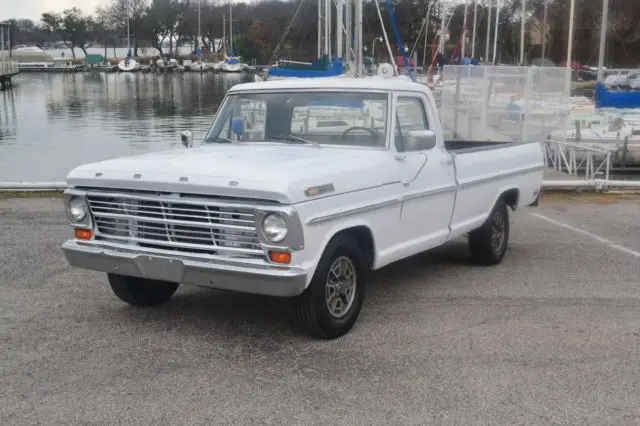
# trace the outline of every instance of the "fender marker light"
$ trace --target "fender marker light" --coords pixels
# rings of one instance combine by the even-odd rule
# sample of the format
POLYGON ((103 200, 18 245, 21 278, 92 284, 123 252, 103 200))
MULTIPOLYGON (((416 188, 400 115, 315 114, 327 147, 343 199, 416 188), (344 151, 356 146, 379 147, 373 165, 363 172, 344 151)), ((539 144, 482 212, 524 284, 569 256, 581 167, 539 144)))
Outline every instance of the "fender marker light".
POLYGON ((320 195, 327 193, 334 192, 335 190, 334 186, 331 182, 330 184, 326 184, 318 186, 308 188, 304 191, 306 196, 309 197, 320 195))

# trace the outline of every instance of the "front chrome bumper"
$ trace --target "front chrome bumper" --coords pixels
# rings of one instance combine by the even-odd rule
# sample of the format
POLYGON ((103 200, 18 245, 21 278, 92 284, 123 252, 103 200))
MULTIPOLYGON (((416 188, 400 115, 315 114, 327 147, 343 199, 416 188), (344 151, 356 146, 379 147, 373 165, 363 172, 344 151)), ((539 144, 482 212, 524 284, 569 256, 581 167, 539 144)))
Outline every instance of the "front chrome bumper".
POLYGON ((127 276, 154 279, 219 289, 265 295, 287 297, 299 295, 305 290, 307 279, 307 273, 301 269, 276 265, 252 263, 243 259, 211 260, 186 255, 160 254, 148 251, 139 251, 126 248, 102 246, 93 241, 85 243, 74 240, 68 240, 62 244, 62 250, 71 266, 127 276))

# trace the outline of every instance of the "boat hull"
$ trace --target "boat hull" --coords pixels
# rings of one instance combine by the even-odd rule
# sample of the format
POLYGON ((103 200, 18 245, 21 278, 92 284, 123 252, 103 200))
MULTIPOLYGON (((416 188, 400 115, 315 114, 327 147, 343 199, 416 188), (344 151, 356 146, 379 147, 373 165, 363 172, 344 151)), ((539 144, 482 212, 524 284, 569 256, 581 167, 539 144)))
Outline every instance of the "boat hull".
POLYGON ((122 59, 118 64, 118 70, 124 72, 134 72, 139 70, 140 66, 138 62, 136 60, 132 59, 122 59))
POLYGON ((231 64, 223 63, 221 69, 224 72, 234 73, 238 73, 243 71, 243 68, 242 64, 231 64))

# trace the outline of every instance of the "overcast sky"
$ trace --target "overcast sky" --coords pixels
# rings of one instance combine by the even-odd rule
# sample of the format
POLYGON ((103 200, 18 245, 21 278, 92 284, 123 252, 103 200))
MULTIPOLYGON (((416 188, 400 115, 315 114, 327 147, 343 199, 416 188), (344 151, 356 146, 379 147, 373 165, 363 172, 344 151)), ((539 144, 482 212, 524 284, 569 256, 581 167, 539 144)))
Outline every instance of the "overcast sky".
POLYGON ((78 7, 86 13, 92 13, 98 5, 106 3, 106 0, 0 0, 2 7, 0 7, 0 20, 16 18, 26 18, 38 21, 42 13, 50 11, 61 11, 68 8, 74 7, 78 7))
MULTIPOLYGON (((0 0, 0 20, 25 18, 39 21, 42 13, 52 11, 60 12, 65 9, 76 7, 80 8, 84 13, 93 14, 97 6, 108 4, 111 0, 0 0)), ((230 0, 234 3, 251 3, 251 0, 230 0)), ((228 4, 229 0, 217 1, 223 4, 228 4)))

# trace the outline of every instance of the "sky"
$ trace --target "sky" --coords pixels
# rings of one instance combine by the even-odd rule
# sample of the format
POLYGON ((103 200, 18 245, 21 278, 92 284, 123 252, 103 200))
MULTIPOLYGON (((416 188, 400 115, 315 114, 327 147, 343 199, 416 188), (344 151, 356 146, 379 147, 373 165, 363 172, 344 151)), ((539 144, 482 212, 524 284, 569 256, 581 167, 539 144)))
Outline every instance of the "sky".
MULTIPOLYGON (((39 21, 42 13, 53 11, 60 12, 65 9, 76 7, 80 8, 85 13, 92 14, 98 6, 108 4, 110 0, 0 0, 4 4, 0 8, 0 21, 23 18, 39 21)), ((230 0, 234 3, 244 2, 249 3, 251 0, 230 0)))
POLYGON ((41 14, 50 11, 55 11, 59 12, 65 9, 73 7, 78 7, 86 13, 93 13, 96 7, 107 2, 104 0, 1 0, 2 6, 0 9, 0 21, 5 19, 22 18, 31 19, 35 21, 39 21, 41 14))

